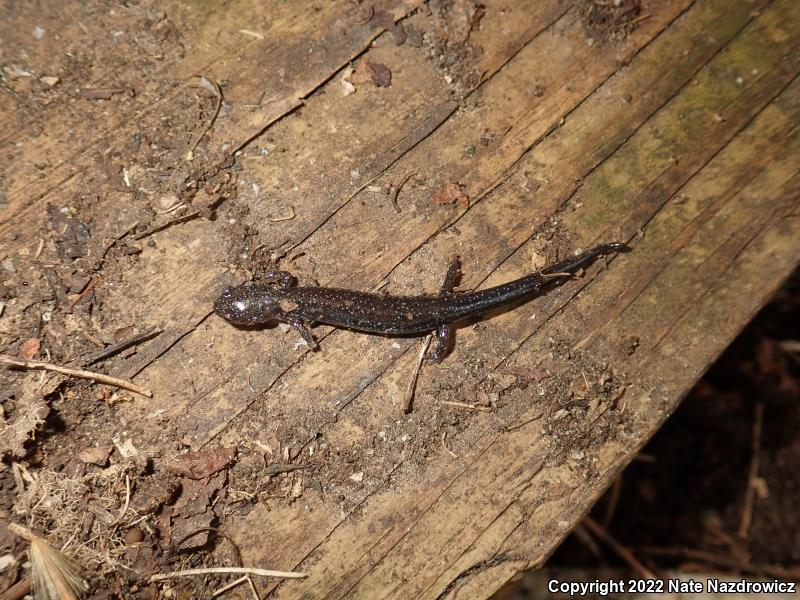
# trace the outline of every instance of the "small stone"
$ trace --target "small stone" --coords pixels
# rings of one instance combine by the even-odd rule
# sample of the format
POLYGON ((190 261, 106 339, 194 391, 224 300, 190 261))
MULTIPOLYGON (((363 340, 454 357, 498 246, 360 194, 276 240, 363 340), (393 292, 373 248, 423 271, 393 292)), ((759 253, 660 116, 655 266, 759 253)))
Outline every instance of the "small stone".
POLYGON ((131 545, 135 544, 140 543, 144 540, 144 533, 139 529, 135 527, 127 530, 124 535, 124 540, 127 545, 131 545))
POLYGON ((55 76, 44 76, 40 78, 40 82, 41 82, 50 88, 54 87, 54 86, 60 82, 60 78, 55 76))

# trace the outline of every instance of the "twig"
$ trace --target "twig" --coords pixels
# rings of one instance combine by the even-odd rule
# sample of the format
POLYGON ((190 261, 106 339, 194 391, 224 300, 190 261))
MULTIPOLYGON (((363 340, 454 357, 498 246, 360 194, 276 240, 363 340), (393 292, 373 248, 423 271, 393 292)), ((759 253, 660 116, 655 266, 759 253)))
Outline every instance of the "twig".
POLYGON ((476 405, 462 402, 454 401, 442 400, 441 404, 457 407, 465 408, 477 411, 484 412, 492 412, 492 409, 489 407, 476 405))
POLYGON ((594 557, 597 562, 602 564, 604 561, 603 553, 597 541, 582 523, 575 527, 572 533, 579 542, 583 544, 586 548, 594 557))
POLYGON ((607 528, 611 523, 617 507, 620 495, 623 474, 621 473, 615 480, 611 488, 608 503, 603 518, 603 526, 607 528))
POLYGON ((135 221, 126 227, 109 241, 100 256, 98 264, 94 266, 94 270, 99 270, 103 263, 108 253, 114 245, 136 228, 140 223, 139 221, 135 221))
POLYGON ((432 339, 432 335, 429 334, 424 341, 419 354, 418 359, 407 388, 403 401, 403 413, 408 414, 412 411, 414 395, 419 374, 428 348, 432 339))
MULTIPOLYGON (((276 245, 269 247, 265 244, 260 244, 251 251, 250 258, 251 263, 253 261, 256 253, 260 250, 265 249, 270 252, 278 249, 290 242, 290 238, 285 238, 282 242, 276 245)), ((284 254, 276 258, 283 258, 284 254)))
POLYGON ((107 100, 111 98, 115 95, 127 93, 132 95, 134 91, 130 88, 123 87, 121 88, 87 88, 80 90, 80 96, 87 99, 100 100, 107 100))
POLYGON ((119 523, 127 512, 130 502, 131 494, 130 479, 129 475, 125 474, 126 490, 126 498, 124 506, 118 516, 111 524, 112 527, 119 523))
POLYGON ((268 467, 264 469, 263 475, 266 475, 270 476, 279 474, 308 468, 309 465, 299 464, 295 465, 289 464, 277 464, 268 467))
POLYGON ((555 272, 553 273, 540 273, 541 277, 547 280, 555 278, 564 277, 571 277, 574 273, 566 272, 555 272))
POLYGON ((244 35, 250 36, 260 40, 264 40, 265 39, 264 35, 258 32, 249 30, 247 29, 240 29, 238 32, 244 35))
POLYGON ((289 206, 289 212, 287 215, 279 217, 267 217, 267 220, 271 222, 278 222, 291 220, 295 218, 296 214, 295 210, 293 206, 289 206))
POLYGON ((7 589, 0 596, 0 600, 22 600, 26 595, 30 594, 32 587, 32 577, 29 575, 7 589))
POLYGON ((407 174, 404 178, 397 186, 391 184, 389 191, 389 196, 390 200, 396 211, 400 214, 401 210, 398 203, 398 197, 401 190, 411 177, 417 175, 416 171, 411 173, 407 174))
POLYGON ((206 82, 212 86, 215 94, 216 100, 214 111, 211 117, 206 125, 190 146, 186 156, 187 160, 192 160, 193 151, 202 139, 211 128, 216 120, 220 110, 223 99, 221 88, 218 83, 203 75, 197 75, 202 81, 206 82))
POLYGON ((589 516, 586 516, 582 522, 583 525, 596 536, 602 540, 626 563, 643 578, 650 579, 655 579, 656 575, 639 561, 628 548, 623 545, 612 536, 601 526, 589 516))
POLYGON ((582 370, 581 373, 585 383, 586 390, 587 394, 591 392, 591 388, 586 375, 585 371, 582 370))
POLYGON ((747 573, 790 580, 800 579, 800 568, 785 568, 780 566, 765 564, 754 564, 744 563, 726 558, 715 553, 710 553, 698 550, 683 548, 670 548, 645 546, 640 549, 645 555, 656 556, 676 557, 700 561, 719 567, 747 573))
POLYGON ((787 339, 782 341, 778 344, 781 349, 788 353, 800 353, 800 341, 791 339, 787 339))
POLYGON ((512 425, 506 427, 501 430, 502 433, 513 431, 517 430, 531 423, 540 419, 544 414, 544 412, 539 412, 534 416, 512 425))
POLYGON ((175 578, 212 574, 248 574, 266 577, 293 579, 298 579, 307 577, 307 573, 297 572, 286 572, 244 567, 216 567, 212 568, 205 568, 189 569, 150 576, 149 582, 153 583, 175 578))
POLYGON ((82 361, 83 366, 87 366, 105 359, 127 348, 147 339, 160 335, 164 331, 153 327, 143 332, 104 348, 99 351, 92 354, 82 361))
POLYGON ((213 592, 211 595, 212 598, 215 598, 232 589, 244 583, 249 579, 249 575, 245 575, 233 581, 213 592))
POLYGON ((378 291, 389 283, 387 280, 383 279, 380 281, 372 288, 370 290, 371 293, 374 293, 378 291))
POLYGON ((356 22, 355 25, 359 26, 363 25, 367 23, 373 18, 374 14, 374 7, 375 6, 371 5, 368 8, 368 14, 365 18, 360 21, 356 22))
POLYGON ((196 210, 192 212, 170 220, 158 225, 152 227, 144 231, 137 234, 133 237, 134 240, 138 240, 142 239, 171 226, 177 224, 191 220, 200 216, 204 213, 206 209, 196 210))
POLYGON ((153 226, 146 230, 135 235, 132 239, 139 240, 170 227, 173 225, 178 224, 192 220, 201 216, 208 212, 213 211, 220 205, 225 198, 224 196, 219 196, 207 205, 199 209, 157 225, 153 226))
POLYGON ((169 214, 173 213, 179 209, 186 205, 186 201, 178 200, 174 204, 167 208, 162 210, 156 211, 155 214, 169 214))
POLYGON ((90 281, 71 303, 68 309, 70 311, 86 296, 88 295, 99 281, 98 277, 93 277, 90 281))
POLYGON ((92 380, 131 391, 149 398, 153 395, 151 390, 139 386, 131 382, 95 372, 58 365, 43 361, 38 361, 22 359, 0 354, 0 363, 12 367, 28 369, 39 369, 51 371, 73 377, 92 380))
POLYGON ((261 598, 252 580, 251 576, 247 575, 247 581, 248 583, 255 600, 261 600, 261 598))
POLYGON ((441 440, 441 444, 444 450, 448 453, 454 458, 458 458, 458 455, 456 454, 451 450, 449 448, 446 443, 447 431, 448 430, 444 430, 442 433, 441 440))
POLYGON ((755 406, 755 410, 752 434, 752 441, 751 460, 748 475, 747 486, 738 533, 739 538, 747 539, 750 527, 752 523, 758 476, 759 476, 761 436, 763 423, 764 407, 763 402, 758 401, 755 406))
POLYGON ((642 21, 651 17, 651 14, 647 13, 648 14, 641 15, 631 20, 626 23, 625 24, 630 26, 642 21))

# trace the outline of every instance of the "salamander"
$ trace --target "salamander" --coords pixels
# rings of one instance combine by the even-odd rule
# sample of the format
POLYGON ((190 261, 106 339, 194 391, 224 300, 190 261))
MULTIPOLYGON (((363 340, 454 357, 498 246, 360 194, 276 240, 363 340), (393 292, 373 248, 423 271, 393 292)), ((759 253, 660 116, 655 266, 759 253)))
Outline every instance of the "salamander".
POLYGON ((570 276, 602 255, 628 250, 622 242, 612 242, 594 248, 572 258, 555 264, 543 270, 495 287, 466 293, 453 293, 459 272, 459 262, 456 258, 450 265, 439 295, 396 296, 317 286, 296 286, 296 279, 287 271, 271 271, 264 276, 261 282, 226 288, 214 303, 214 311, 232 324, 250 326, 275 321, 284 322, 296 329, 311 348, 319 348, 308 326, 314 323, 322 323, 363 332, 388 335, 409 335, 436 332, 437 343, 427 360, 439 363, 448 352, 452 338, 454 324, 531 298, 567 280, 570 276))

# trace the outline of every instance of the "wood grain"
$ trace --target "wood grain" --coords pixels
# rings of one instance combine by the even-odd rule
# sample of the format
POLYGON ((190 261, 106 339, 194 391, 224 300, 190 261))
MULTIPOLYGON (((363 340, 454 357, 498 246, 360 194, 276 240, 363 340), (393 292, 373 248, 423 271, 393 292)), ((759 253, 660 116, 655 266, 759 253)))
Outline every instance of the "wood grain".
MULTIPOLYGON (((213 219, 199 218, 155 233, 134 261, 114 261, 115 275, 96 287, 100 326, 131 322, 164 330, 133 357, 115 357, 110 372, 153 390, 154 398, 115 406, 111 422, 142 447, 169 454, 179 447, 235 446, 245 458, 273 437, 310 467, 281 477, 306 486, 300 498, 263 497, 243 516, 232 511, 220 526, 239 543, 246 564, 309 573, 307 579, 264 585, 281 598, 483 598, 523 571, 539 567, 677 406, 684 395, 800 261, 800 53, 800 8, 791 0, 740 2, 717 0, 647 3, 648 15, 621 41, 590 44, 577 3, 538 2, 533 9, 515 0, 492 3, 468 42, 483 49, 472 65, 479 78, 456 92, 426 46, 399 45, 351 2, 297 3, 238 1, 185 8, 168 1, 160 10, 187 26, 180 34, 183 54, 166 57, 150 74, 163 85, 102 109, 77 102, 42 117, 47 136, 28 128, 17 101, 2 95, 2 124, 19 132, 1 142, 10 160, 3 173, 2 251, 15 256, 48 229, 47 208, 96 188, 94 235, 107 240, 132 220, 165 218, 144 209, 142 196, 110 187, 102 161, 123 155, 122 140, 157 130, 193 105, 185 83, 198 73, 221 83, 225 108, 191 163, 183 156, 192 131, 174 132, 167 157, 197 181, 231 181, 213 219), (400 405, 420 342, 316 327, 322 351, 313 353, 283 329, 238 330, 210 313, 211 302, 224 285, 244 280, 255 247, 281 248, 286 266, 304 281, 397 293, 433 292, 453 254, 462 257, 462 289, 487 287, 524 275, 542 261, 612 239, 629 240, 633 250, 599 264, 546 296, 458 331, 455 351, 444 363, 422 370, 412 415, 403 415, 400 405), (341 79, 350 62, 364 56, 391 69, 391 87, 359 86, 355 94, 343 95, 341 79), (450 182, 462 185, 470 204, 439 206, 431 198, 450 182), (466 411, 440 400, 472 401, 491 399, 492 413, 466 411), (394 209, 385 190, 413 172, 394 209), (53 157, 50 168, 38 171, 28 163, 40 154, 53 157), (526 369, 548 374, 541 382, 518 376, 526 369), (574 393, 590 395, 586 403, 573 403, 574 393)), ((406 2, 374 3, 404 25, 433 31, 432 19, 406 2)), ((169 172, 147 198, 153 202, 171 192, 169 172)), ((107 69, 91 85, 126 77, 107 69)))

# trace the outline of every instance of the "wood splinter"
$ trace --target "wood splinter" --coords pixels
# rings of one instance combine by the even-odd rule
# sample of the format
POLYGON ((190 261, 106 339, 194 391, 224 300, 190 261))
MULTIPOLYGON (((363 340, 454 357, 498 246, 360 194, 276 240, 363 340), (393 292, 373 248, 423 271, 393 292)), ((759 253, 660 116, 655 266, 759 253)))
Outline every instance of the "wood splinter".
POLYGON ((189 569, 161 574, 152 575, 149 581, 152 583, 174 578, 212 574, 247 574, 265 577, 298 579, 307 577, 307 573, 297 572, 283 572, 257 568, 239 567, 217 567, 213 568, 203 568, 189 569))

